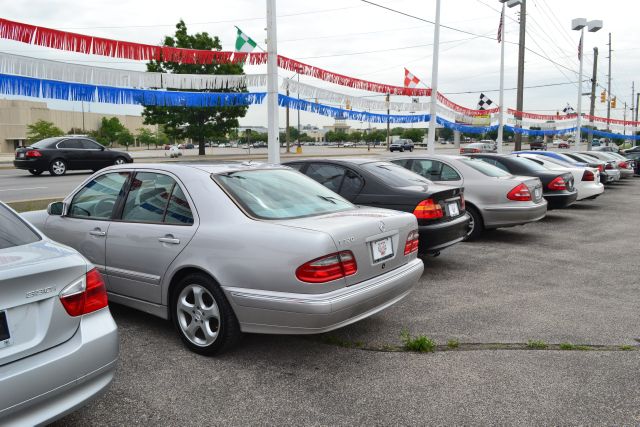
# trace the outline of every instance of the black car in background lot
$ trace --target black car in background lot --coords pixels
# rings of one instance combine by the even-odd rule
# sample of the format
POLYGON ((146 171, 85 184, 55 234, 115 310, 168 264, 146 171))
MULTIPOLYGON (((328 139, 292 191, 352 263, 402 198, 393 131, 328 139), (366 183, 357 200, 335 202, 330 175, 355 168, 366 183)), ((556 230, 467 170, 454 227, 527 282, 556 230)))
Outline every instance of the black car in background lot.
POLYGON ((530 145, 530 150, 547 150, 547 145, 544 141, 540 140, 536 141, 531 141, 529 145, 530 145))
POLYGON ((389 149, 390 152, 397 151, 402 152, 407 151, 412 152, 414 148, 414 144, 411 140, 407 139, 398 139, 390 144, 389 149))
POLYGON ((480 159, 484 161, 500 168, 516 176, 528 176, 537 177, 541 180, 543 188, 543 197, 548 201, 548 209, 556 209, 566 207, 574 203, 577 199, 577 191, 574 187, 574 182, 573 175, 569 172, 563 173, 545 168, 533 161, 519 156, 516 154, 511 155, 491 154, 473 154, 468 157, 480 159))
POLYGON ((82 136, 64 136, 44 139, 26 147, 17 148, 15 155, 14 166, 19 169, 27 170, 34 175, 39 175, 45 171, 49 171, 51 175, 62 176, 69 170, 91 170, 96 171, 111 165, 115 165, 134 162, 128 153, 108 149, 90 138, 82 136))
POLYGON ((462 241, 466 236, 470 219, 466 215, 462 186, 447 186, 436 184, 398 165, 384 161, 350 158, 348 159, 332 159, 296 161, 285 164, 296 169, 339 194, 354 204, 391 209, 413 213, 418 218, 419 234, 419 255, 438 254, 443 249, 462 241))

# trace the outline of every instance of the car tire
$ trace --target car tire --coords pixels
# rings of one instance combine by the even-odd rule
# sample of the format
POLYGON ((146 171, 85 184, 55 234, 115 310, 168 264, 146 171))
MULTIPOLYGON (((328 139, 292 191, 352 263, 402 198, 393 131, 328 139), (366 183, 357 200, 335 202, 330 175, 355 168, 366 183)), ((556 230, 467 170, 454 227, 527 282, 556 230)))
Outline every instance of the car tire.
POLYGON ((412 152, 413 151, 413 147, 410 147, 409 150, 409 152, 412 152))
POLYGON ((474 207, 468 205, 466 208, 467 214, 470 216, 469 229, 466 236, 464 240, 467 241, 472 241, 476 239, 481 235, 484 230, 484 225, 483 220, 478 210, 474 207))
POLYGON ((126 164, 127 162, 127 160, 123 157, 117 157, 114 161, 114 163, 112 164, 117 165, 126 164))
POLYGON ((54 159, 51 163, 50 162, 49 171, 52 176, 62 176, 66 174, 67 170, 67 165, 65 161, 61 159, 54 159))
POLYGON ((35 175, 33 176, 38 176, 42 174, 43 172, 43 170, 35 169, 29 169, 30 174, 35 175))
POLYGON ((400 152, 404 152, 404 148, 402 146, 399 150, 400 152))
POLYGON ((238 343, 242 335, 237 318, 219 285, 210 277, 203 273, 192 273, 181 279, 175 288, 171 304, 173 322, 180 336, 187 347, 192 351, 199 354, 210 356, 229 350, 238 343))

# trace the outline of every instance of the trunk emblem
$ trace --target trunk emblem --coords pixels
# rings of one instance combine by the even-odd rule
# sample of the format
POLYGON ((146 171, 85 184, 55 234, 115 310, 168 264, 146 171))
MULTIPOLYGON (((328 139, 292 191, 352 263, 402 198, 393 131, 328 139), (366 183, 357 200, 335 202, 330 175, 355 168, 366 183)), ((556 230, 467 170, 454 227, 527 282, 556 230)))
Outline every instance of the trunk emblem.
POLYGON ((52 293, 56 291, 56 287, 48 287, 40 289, 39 289, 27 292, 26 293, 26 298, 30 298, 45 294, 52 293))
POLYGON ((381 232, 384 232, 386 230, 386 226, 384 222, 382 221, 380 221, 379 224, 379 228, 381 232))

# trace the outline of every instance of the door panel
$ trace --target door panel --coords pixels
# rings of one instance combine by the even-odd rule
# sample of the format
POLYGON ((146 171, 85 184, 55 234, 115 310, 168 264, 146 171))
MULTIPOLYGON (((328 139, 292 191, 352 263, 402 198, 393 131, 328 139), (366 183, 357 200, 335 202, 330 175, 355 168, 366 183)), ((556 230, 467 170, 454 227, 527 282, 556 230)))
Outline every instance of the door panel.
POLYGON ((44 233, 51 239, 71 247, 77 250, 96 266, 101 273, 105 274, 105 250, 106 238, 109 228, 109 221, 82 219, 58 216, 50 216, 47 220, 44 233))

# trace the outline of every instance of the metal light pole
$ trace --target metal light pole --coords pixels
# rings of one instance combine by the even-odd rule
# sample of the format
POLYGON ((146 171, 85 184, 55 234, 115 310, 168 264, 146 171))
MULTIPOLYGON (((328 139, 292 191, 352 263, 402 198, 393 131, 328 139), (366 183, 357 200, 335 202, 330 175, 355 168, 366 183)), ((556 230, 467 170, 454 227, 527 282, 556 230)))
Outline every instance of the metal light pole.
POLYGON ((267 0, 267 97, 268 119, 268 163, 280 163, 279 125, 278 114, 278 84, 277 61, 277 43, 276 0, 267 0))
MULTIPOLYGON (((590 113, 589 124, 593 129, 593 117, 595 113, 595 100, 596 96, 597 76, 598 54, 598 48, 594 46, 594 56, 592 78, 592 82, 590 102, 590 113)), ((587 145, 587 151, 592 150, 593 132, 591 128, 588 134, 587 145)))
MULTIPOLYGON (((516 120, 516 127, 522 128, 521 124, 522 120, 522 115, 521 113, 524 109, 523 104, 524 98, 524 76, 525 54, 526 28, 526 0, 522 0, 520 8, 519 48, 518 70, 517 85, 517 99, 516 106, 517 112, 515 116, 516 120), (517 124, 519 120, 520 125, 517 124)), ((516 151, 521 150, 522 138, 522 133, 515 133, 515 141, 514 148, 516 151)))
POLYGON ((435 153, 435 135, 436 127, 437 103, 438 81, 439 40, 440 32, 440 16, 441 0, 436 0, 436 12, 434 32, 433 54, 432 69, 432 76, 430 112, 430 119, 428 135, 428 151, 431 155, 435 153))
MULTIPOLYGON (((297 146, 296 151, 299 155, 302 151, 301 147, 300 134, 301 130, 300 121, 300 108, 298 108, 297 111, 297 146)), ((298 69, 297 77, 298 85, 298 91, 297 96, 299 102, 300 99, 300 84, 299 86, 300 78, 300 69, 298 69)))
POLYGON ((588 32, 595 32, 601 29, 603 24, 601 20, 595 20, 587 22, 586 18, 577 18, 572 21, 572 30, 579 31, 581 32, 579 51, 580 53, 579 58, 580 62, 579 69, 578 94, 577 111, 576 140, 575 147, 576 151, 580 151, 581 137, 582 101, 582 91, 584 47, 584 27, 588 27, 588 32))

